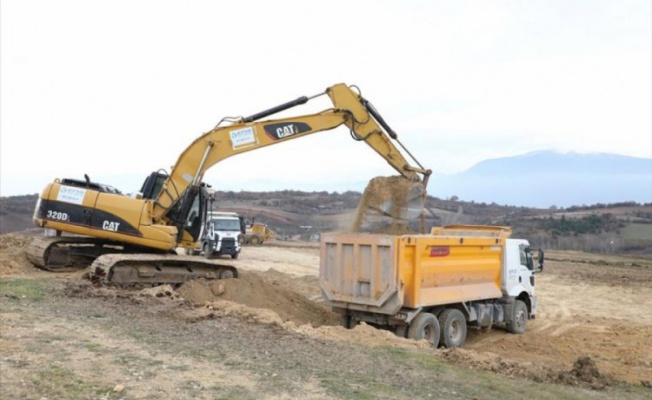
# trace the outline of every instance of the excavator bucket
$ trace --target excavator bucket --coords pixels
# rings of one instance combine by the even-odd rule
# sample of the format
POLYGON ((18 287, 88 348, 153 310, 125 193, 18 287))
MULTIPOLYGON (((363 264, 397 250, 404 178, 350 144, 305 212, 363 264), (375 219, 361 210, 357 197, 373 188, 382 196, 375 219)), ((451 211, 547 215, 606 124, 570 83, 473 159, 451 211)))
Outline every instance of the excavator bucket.
POLYGON ((410 233, 409 222, 423 215, 426 192, 424 185, 420 182, 413 182, 401 176, 393 176, 389 177, 377 177, 372 179, 367 186, 361 198, 351 231, 356 232, 363 230, 363 222, 368 225, 367 230, 395 234, 410 233))

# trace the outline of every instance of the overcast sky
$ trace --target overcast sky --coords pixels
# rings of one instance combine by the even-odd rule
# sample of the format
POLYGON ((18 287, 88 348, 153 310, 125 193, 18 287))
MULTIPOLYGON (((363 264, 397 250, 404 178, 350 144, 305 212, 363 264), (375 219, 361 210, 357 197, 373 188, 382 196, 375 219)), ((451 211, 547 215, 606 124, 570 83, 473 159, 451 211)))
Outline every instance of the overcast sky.
MULTIPOLYGON (((159 1, 74 1, 1 0, 0 196, 38 193, 53 178, 89 176, 127 192, 136 191, 150 171, 170 168, 189 144, 225 116, 249 115, 303 95, 315 95, 334 83, 357 84, 420 162, 437 173, 455 173, 486 159, 549 149, 580 152, 605 152, 652 158, 652 10, 650 1, 516 1, 159 1)), ((351 140, 345 127, 229 158, 209 171, 204 180, 223 190, 343 190, 378 175, 395 175, 394 171, 365 145, 351 140)), ((331 107, 326 98, 292 110, 288 115, 303 115, 331 107)))

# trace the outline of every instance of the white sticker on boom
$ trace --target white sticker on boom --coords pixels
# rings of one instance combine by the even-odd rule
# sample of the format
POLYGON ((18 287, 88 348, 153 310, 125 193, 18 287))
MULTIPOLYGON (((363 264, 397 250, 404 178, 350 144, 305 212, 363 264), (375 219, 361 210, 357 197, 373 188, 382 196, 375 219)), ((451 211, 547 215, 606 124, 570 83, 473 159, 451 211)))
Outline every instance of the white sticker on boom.
POLYGON ((254 133, 253 127, 246 127, 239 129, 230 131, 229 133, 232 144, 233 149, 235 149, 252 144, 256 143, 256 139, 254 133))
POLYGON ((75 188, 73 187, 61 186, 58 193, 57 200, 69 203, 79 204, 82 205, 83 201, 86 191, 86 189, 75 188))

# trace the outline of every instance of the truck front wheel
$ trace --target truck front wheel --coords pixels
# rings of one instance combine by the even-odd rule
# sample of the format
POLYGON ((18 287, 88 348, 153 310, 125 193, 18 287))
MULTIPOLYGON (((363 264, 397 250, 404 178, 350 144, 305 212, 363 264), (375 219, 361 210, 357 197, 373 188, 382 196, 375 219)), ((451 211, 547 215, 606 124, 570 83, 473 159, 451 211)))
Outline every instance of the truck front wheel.
POLYGON ((448 348, 457 347, 461 347, 465 341, 467 333, 467 329, 466 320, 462 312, 456 309, 445 309, 440 315, 438 320, 441 328, 441 333, 440 344, 444 347, 448 348))
POLYGON ((512 317, 510 321, 506 323, 506 327, 509 332, 518 334, 522 334, 525 332, 528 318, 528 312, 526 304, 520 300, 516 300, 513 307, 513 312, 512 317))
POLYGON ((424 339, 431 343, 432 346, 436 348, 438 346, 440 339, 440 325, 437 319, 433 314, 427 313, 418 314, 411 323, 408 329, 408 338, 418 340, 424 339))
POLYGON ((209 243, 204 243, 203 245, 203 249, 204 255, 206 259, 213 259, 214 257, 214 253, 212 247, 209 243))

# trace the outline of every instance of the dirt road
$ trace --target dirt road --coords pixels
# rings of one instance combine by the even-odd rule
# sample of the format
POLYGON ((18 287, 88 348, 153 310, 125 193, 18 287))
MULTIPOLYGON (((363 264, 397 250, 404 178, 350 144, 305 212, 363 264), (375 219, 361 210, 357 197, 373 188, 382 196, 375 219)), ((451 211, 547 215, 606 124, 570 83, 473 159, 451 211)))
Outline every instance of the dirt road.
POLYGON ((337 326, 337 319, 323 303, 318 288, 318 251, 316 247, 246 247, 237 263, 242 278, 217 282, 195 281, 174 290, 169 287, 129 290, 93 287, 77 273, 54 274, 35 269, 25 260, 23 250, 31 237, 24 233, 0 235, 0 398, 69 399, 203 399, 224 398, 243 399, 434 398, 618 398, 651 399, 652 365, 652 261, 606 258, 577 253, 550 253, 545 272, 537 276, 540 315, 528 325, 526 335, 511 335, 500 329, 480 332, 471 331, 465 349, 439 350, 364 325, 350 331, 337 326))

